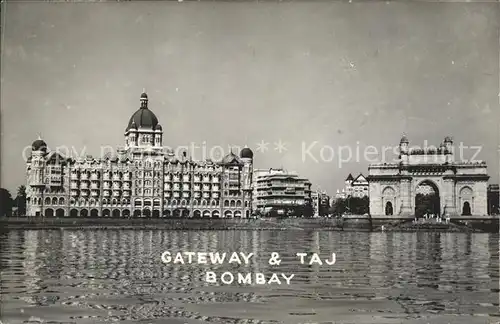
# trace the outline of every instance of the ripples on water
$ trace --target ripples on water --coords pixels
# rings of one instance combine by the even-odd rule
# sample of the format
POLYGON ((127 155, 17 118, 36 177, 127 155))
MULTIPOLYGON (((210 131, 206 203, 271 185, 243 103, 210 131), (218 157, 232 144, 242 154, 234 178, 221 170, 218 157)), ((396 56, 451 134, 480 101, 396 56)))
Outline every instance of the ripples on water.
POLYGON ((304 231, 217 231, 187 232, 156 230, 39 230, 35 231, 8 231, 0 234, 0 258, 2 303, 1 316, 2 323, 134 323, 438 323, 493 323, 498 321, 499 281, 499 237, 495 234, 312 232, 304 231), (166 251, 234 251, 253 252, 259 257, 250 266, 220 265, 164 265, 160 260, 161 252, 166 251), (210 270, 220 273, 227 270, 232 272, 295 273, 291 285, 244 286, 206 284, 203 275, 210 270), (333 251, 338 255, 335 266, 300 265, 295 256, 296 252, 316 252, 326 259, 333 251), (277 267, 268 266, 267 259, 272 250, 280 253, 283 262, 277 267))

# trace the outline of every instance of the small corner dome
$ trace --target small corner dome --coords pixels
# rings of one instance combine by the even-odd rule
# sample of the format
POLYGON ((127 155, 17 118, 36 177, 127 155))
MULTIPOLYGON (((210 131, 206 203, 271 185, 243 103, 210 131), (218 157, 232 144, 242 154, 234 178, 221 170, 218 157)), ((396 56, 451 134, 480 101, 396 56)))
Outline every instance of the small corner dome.
POLYGON ((148 97, 146 93, 144 92, 143 92, 140 97, 142 99, 148 99, 148 97))
POLYGON ((453 141, 451 137, 450 136, 446 136, 444 140, 444 143, 452 143, 453 141))
POLYGON ((243 158, 253 159, 253 152, 250 148, 246 147, 242 149, 240 153, 240 157, 243 158))
POLYGON ((400 141, 400 143, 409 143, 409 141, 406 135, 403 135, 400 141))
POLYGON ((155 128, 156 131, 161 131, 162 129, 162 128, 161 124, 157 124, 155 128))
POLYGON ((46 151, 47 149, 47 143, 40 138, 36 140, 32 143, 32 151, 40 151, 38 150, 46 151))

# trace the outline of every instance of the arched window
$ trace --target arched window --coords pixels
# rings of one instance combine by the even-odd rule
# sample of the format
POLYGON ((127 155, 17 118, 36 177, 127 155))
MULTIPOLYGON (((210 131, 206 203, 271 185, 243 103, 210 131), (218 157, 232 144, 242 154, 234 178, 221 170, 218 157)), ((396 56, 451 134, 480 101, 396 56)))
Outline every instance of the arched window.
POLYGON ((385 215, 393 215, 393 207, 391 202, 389 200, 387 203, 386 201, 385 211, 385 215))

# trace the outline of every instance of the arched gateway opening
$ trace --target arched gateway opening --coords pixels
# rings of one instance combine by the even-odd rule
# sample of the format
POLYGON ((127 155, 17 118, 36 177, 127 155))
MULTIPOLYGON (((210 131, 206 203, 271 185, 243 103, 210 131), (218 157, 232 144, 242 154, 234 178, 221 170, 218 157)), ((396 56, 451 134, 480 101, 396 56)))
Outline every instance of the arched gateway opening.
POLYGON ((415 204, 415 217, 422 217, 425 215, 441 216, 440 204, 440 200, 439 191, 437 187, 433 182, 427 180, 422 182, 416 187, 415 204))

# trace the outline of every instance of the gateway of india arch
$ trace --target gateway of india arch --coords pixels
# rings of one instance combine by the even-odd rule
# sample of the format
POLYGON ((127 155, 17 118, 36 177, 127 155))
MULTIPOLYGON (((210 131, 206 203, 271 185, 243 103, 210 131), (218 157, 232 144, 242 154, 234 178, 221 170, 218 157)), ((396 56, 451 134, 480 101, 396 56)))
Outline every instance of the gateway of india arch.
POLYGON ((410 149, 408 138, 404 135, 399 142, 399 161, 395 163, 379 163, 369 165, 369 186, 370 213, 373 218, 410 218, 419 217, 428 214, 450 217, 487 217, 487 187, 488 183, 487 164, 482 161, 471 162, 461 161, 456 161, 452 139, 448 137, 437 147, 424 149, 418 148, 410 149))

